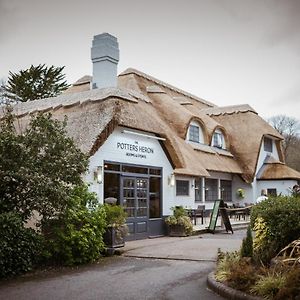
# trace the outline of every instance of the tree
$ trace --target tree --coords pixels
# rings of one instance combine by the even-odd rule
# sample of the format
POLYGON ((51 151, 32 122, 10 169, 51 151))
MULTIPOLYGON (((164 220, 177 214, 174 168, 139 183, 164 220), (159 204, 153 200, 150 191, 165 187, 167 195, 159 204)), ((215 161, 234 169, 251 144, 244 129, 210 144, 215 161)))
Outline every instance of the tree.
POLYGON ((281 134, 284 138, 283 148, 286 159, 288 159, 289 155, 289 150, 292 145, 296 142, 300 128, 300 124, 298 120, 294 118, 283 115, 276 115, 278 116, 274 116, 269 119, 269 123, 281 134))
POLYGON ((42 115, 38 115, 32 118, 27 128, 22 135, 17 133, 13 115, 8 111, 0 123, 0 213, 13 212, 20 213, 24 221, 28 220, 32 215, 35 210, 44 218, 52 217, 61 212, 68 206, 70 201, 69 194, 75 186, 82 184, 83 180, 81 176, 87 169, 88 159, 86 155, 76 148, 73 140, 66 135, 66 120, 63 122, 51 119, 51 114, 42 115))
POLYGON ((44 64, 39 64, 41 65, 35 66, 31 65, 28 69, 19 71, 18 73, 9 72, 9 77, 7 83, 4 88, 7 93, 6 97, 12 100, 25 102, 44 98, 57 96, 69 87, 65 79, 65 74, 62 73, 64 67, 56 67, 54 66, 48 67, 44 64))

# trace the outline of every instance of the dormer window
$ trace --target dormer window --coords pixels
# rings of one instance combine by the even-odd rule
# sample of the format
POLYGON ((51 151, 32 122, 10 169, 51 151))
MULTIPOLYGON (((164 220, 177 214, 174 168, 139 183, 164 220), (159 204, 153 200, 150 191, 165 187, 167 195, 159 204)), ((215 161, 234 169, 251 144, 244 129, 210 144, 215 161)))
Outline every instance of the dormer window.
POLYGON ((214 132, 212 140, 212 146, 215 147, 222 149, 226 149, 225 139, 223 134, 220 129, 219 131, 218 129, 214 132))
POLYGON ((273 143, 272 139, 265 137, 264 140, 264 151, 272 153, 273 151, 273 143))
POLYGON ((199 143, 203 143, 203 134, 201 126, 196 122, 191 122, 190 126, 189 124, 188 136, 188 140, 192 142, 199 143))

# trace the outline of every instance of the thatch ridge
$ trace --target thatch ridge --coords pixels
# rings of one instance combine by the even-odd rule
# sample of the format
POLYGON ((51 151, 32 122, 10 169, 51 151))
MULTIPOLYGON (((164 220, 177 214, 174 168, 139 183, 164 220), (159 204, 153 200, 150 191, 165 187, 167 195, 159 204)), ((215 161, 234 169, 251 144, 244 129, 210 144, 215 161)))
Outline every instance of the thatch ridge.
POLYGON ((203 109, 203 112, 211 116, 215 116, 227 114, 243 113, 250 112, 257 114, 257 113, 250 105, 246 104, 242 104, 238 105, 234 105, 221 107, 215 107, 211 108, 203 109))
POLYGON ((210 107, 214 107, 216 105, 206 100, 200 98, 196 96, 178 88, 171 85, 147 74, 133 68, 129 68, 119 74, 120 77, 123 76, 131 74, 134 74, 144 78, 155 83, 159 85, 167 88, 185 96, 198 101, 210 107))

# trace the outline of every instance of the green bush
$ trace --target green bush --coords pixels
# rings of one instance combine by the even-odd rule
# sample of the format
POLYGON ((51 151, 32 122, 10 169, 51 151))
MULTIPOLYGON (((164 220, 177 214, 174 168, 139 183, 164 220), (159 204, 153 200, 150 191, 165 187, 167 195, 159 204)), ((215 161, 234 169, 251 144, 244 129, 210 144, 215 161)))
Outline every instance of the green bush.
POLYGON ((106 229, 105 212, 103 206, 96 205, 96 200, 94 195, 88 192, 87 187, 83 186, 77 188, 73 191, 72 198, 73 206, 67 209, 65 213, 48 220, 42 224, 42 229, 46 240, 45 245, 44 256, 48 262, 65 265, 76 265, 91 262, 97 260, 100 256, 105 247, 103 240, 103 235, 106 229))
POLYGON ((230 253, 231 252, 222 253, 224 252, 219 252, 218 255, 218 261, 217 268, 215 276, 216 280, 223 282, 227 280, 230 275, 231 271, 231 268, 236 265, 239 265, 240 260, 240 256, 238 252, 234 252, 230 253))
MULTIPOLYGON (((264 230, 262 232, 263 234, 259 236, 259 243, 257 243, 258 239, 254 240, 256 243, 255 252, 265 255, 265 262, 267 262, 281 249, 300 236, 300 198, 298 197, 279 196, 279 197, 270 198, 254 206, 251 212, 251 223, 253 230, 259 224, 265 226, 264 230)), ((256 232, 255 231, 257 237, 257 230, 256 232)))
POLYGON ((265 299, 273 299, 279 291, 284 286, 286 282, 286 278, 284 274, 274 272, 270 272, 265 275, 259 275, 259 278, 251 289, 251 292, 264 298, 265 299))
POLYGON ((24 228, 21 218, 17 213, 2 213, 0 216, 0 278, 17 275, 23 273, 32 269, 39 257, 42 238, 32 229, 24 228))
POLYGON ((249 226, 248 225, 246 238, 243 239, 241 249, 241 257, 252 257, 253 255, 253 241, 251 227, 249 226))
POLYGON ((186 210, 181 206, 176 206, 175 208, 171 208, 173 212, 173 216, 168 216, 165 220, 166 224, 170 226, 175 225, 182 225, 184 228, 185 233, 188 235, 192 234, 193 228, 193 226, 191 221, 187 214, 186 210))
POLYGON ((118 205, 105 204, 103 205, 106 215, 106 222, 108 226, 118 227, 124 225, 126 221, 127 215, 123 208, 124 207, 122 207, 118 205))

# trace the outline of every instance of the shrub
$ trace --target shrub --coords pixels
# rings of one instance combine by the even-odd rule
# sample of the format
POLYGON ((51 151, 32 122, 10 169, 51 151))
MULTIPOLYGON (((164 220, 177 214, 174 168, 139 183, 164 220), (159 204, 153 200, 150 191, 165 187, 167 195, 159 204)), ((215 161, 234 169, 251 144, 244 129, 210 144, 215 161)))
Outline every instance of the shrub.
POLYGON ((260 275, 254 286, 251 288, 251 292, 262 297, 266 299, 273 299, 282 287, 285 285, 286 279, 285 275, 278 273, 274 272, 270 272, 265 275, 260 275))
POLYGON ((253 241, 251 227, 249 226, 248 225, 246 238, 243 239, 241 249, 241 257, 252 257, 253 255, 253 241))
POLYGON ((44 218, 51 218, 53 215, 64 211, 69 204, 69 195, 74 186, 82 184, 83 180, 81 174, 85 172, 88 164, 88 157, 76 147, 73 140, 67 136, 66 125, 66 120, 62 122, 52 119, 51 114, 39 115, 32 117, 29 124, 22 134, 18 134, 19 131, 17 126, 18 122, 14 120, 14 117, 9 110, 0 121, 0 213, 15 211, 20 214, 24 221, 30 219, 34 210, 44 218))
POLYGON ((191 221, 187 214, 186 210, 181 206, 177 206, 174 208, 172 208, 173 212, 173 216, 171 216, 167 217, 165 221, 167 225, 171 226, 174 225, 182 225, 184 228, 185 233, 188 235, 192 234, 193 228, 192 222, 191 221))
POLYGON ((290 270, 287 273, 286 277, 285 284, 279 291, 276 295, 274 299, 278 300, 297 299, 296 297, 300 298, 300 269, 299 267, 295 267, 290 270))
POLYGON ((258 243, 258 238, 254 238, 255 250, 259 250, 261 254, 268 252, 271 252, 266 256, 266 260, 270 260, 273 255, 296 238, 299 238, 300 226, 300 198, 298 197, 279 196, 277 197, 267 199, 254 207, 251 212, 251 222, 252 228, 256 227, 256 237, 258 233, 257 228, 260 230, 263 235, 258 235, 260 242, 258 243), (263 229, 258 228, 258 224, 263 225, 263 229))
POLYGON ((31 270, 34 265, 37 261, 39 257, 39 251, 41 248, 41 237, 32 229, 24 228, 21 218, 18 214, 10 212, 11 213, 6 213, 0 214, 0 278, 17 275, 25 272, 31 270))
MULTIPOLYGON (((108 229, 109 230, 107 231, 112 230, 108 228, 113 226, 116 237, 116 241, 120 241, 120 243, 124 243, 124 239, 125 237, 128 233, 128 226, 124 223, 126 222, 127 214, 122 207, 118 205, 104 204, 105 218, 108 229)), ((104 237, 104 239, 106 243, 110 243, 110 239, 106 237, 107 232, 104 237)), ((108 237, 112 235, 108 234, 108 237)))
POLYGON ((118 227, 124 225, 126 221, 127 215, 123 208, 122 207, 118 205, 105 204, 103 205, 106 215, 106 222, 108 226, 118 227))
POLYGON ((97 260, 100 256, 100 252, 104 250, 105 246, 103 240, 103 236, 106 227, 105 214, 104 208, 95 204, 95 196, 87 191, 87 187, 82 187, 82 186, 75 189, 71 195, 73 206, 67 209, 65 213, 60 215, 56 218, 50 219, 43 223, 42 229, 46 240, 46 246, 44 252, 44 256, 48 262, 66 265, 76 265, 91 262, 97 260))
POLYGON ((234 252, 230 253, 231 252, 221 253, 219 251, 218 255, 219 259, 218 261, 217 268, 215 276, 216 280, 223 282, 227 280, 230 275, 232 266, 237 265, 238 265, 239 261, 240 261, 240 257, 238 252, 234 252))
POLYGON ((250 260, 245 258, 241 258, 238 263, 230 265, 230 272, 227 276, 227 280, 228 286, 232 287, 232 288, 240 290, 240 291, 249 292, 250 289, 255 283, 258 278, 257 271, 252 264, 250 260))

